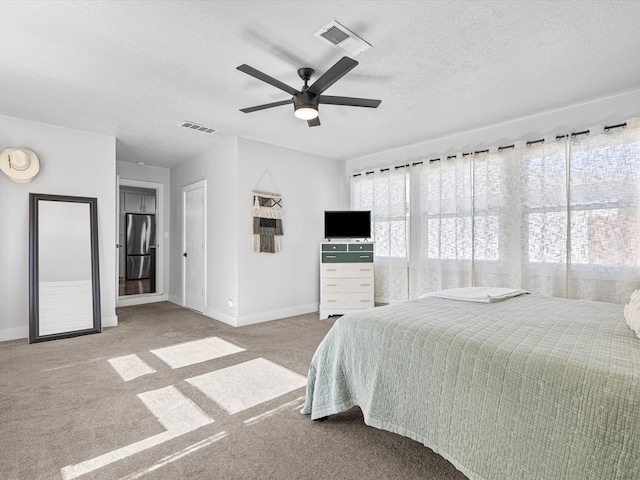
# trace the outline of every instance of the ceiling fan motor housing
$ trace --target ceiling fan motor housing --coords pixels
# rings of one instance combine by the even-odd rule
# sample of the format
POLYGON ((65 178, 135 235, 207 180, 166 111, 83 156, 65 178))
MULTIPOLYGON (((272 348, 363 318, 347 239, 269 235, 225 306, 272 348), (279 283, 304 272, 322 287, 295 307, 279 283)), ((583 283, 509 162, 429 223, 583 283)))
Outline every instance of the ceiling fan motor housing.
POLYGON ((294 110, 296 110, 299 108, 318 108, 318 95, 305 91, 297 93, 293 96, 294 110))
POLYGON ((309 92, 305 91, 299 92, 293 95, 294 115, 298 118, 305 120, 312 120, 318 118, 318 95, 309 92))

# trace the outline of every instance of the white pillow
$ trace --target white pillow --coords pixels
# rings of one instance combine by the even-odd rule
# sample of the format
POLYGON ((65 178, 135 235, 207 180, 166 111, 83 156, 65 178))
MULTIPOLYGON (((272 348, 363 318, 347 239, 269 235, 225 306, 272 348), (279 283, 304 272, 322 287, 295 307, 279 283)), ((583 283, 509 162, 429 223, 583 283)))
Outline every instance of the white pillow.
POLYGON ((493 303, 511 298, 517 296, 530 293, 526 290, 497 287, 460 287, 425 293, 417 298, 436 297, 457 300, 486 303, 493 303))
POLYGON ((632 294, 630 298, 629 304, 625 305, 624 310, 624 314, 627 324, 636 334, 640 339, 640 290, 635 290, 632 294))

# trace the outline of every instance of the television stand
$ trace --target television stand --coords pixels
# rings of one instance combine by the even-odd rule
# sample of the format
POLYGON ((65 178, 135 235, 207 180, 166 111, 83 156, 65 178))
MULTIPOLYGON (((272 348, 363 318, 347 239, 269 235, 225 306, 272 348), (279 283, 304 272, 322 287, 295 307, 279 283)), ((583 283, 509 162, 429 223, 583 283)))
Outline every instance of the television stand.
POLYGON ((327 242, 321 243, 321 266, 320 319, 325 319, 332 315, 341 315, 354 311, 374 307, 374 242, 327 242))

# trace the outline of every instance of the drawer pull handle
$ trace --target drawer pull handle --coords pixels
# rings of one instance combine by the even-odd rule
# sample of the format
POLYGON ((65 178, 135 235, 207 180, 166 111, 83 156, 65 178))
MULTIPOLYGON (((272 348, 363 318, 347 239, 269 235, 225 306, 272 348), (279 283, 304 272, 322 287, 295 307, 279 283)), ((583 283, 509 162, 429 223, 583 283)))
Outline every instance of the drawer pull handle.
POLYGON ((360 284, 360 286, 366 287, 371 286, 371 284, 367 283, 365 284, 360 284))
POLYGON ((335 302, 338 300, 327 300, 327 303, 335 302))
POLYGON ((328 284, 325 286, 330 287, 335 287, 338 285, 336 284, 328 284))
POLYGON ((361 268, 360 271, 367 272, 371 270, 368 268, 361 268))
POLYGON ((327 269, 327 271, 334 271, 338 270, 334 268, 331 268, 327 269))
POLYGON ((336 258, 336 256, 334 255, 326 255, 326 258, 336 258))
POLYGON ((360 258, 370 258, 370 255, 360 255, 360 258))
POLYGON ((366 302, 367 303, 371 301, 369 300, 360 300, 360 302, 366 302))

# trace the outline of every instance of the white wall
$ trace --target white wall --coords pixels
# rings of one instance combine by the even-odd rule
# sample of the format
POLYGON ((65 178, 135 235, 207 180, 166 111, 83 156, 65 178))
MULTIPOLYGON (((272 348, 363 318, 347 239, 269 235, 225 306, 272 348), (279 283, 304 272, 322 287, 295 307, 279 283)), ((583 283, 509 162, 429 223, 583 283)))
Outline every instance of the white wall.
POLYGON ((238 285, 236 232, 237 228, 237 206, 235 202, 237 187, 237 138, 232 138, 224 142, 217 144, 191 161, 171 170, 171 239, 170 268, 171 274, 169 296, 170 301, 182 305, 182 260, 183 236, 182 188, 186 186, 202 180, 207 180, 206 228, 207 242, 207 264, 205 270, 207 278, 206 307, 205 313, 211 316, 211 311, 224 311, 234 317, 237 313, 237 306, 227 311, 226 302, 228 298, 236 298, 238 285))
POLYGON ((200 180, 207 180, 207 289, 205 314, 231 325, 239 326, 318 310, 319 298, 319 242, 323 239, 323 210, 348 208, 347 181, 344 162, 307 154, 241 138, 233 138, 215 146, 190 162, 171 171, 172 232, 170 300, 181 305, 182 272, 182 187, 200 180), (284 233, 281 252, 277 254, 255 253, 252 248, 252 191, 255 187, 267 190, 277 189, 283 196, 284 218, 284 233), (260 181, 266 170, 270 172, 260 181))
POLYGON ((423 142, 350 160, 347 164, 347 172, 350 174, 373 168, 386 167, 415 162, 440 156, 472 151, 512 144, 517 141, 537 140, 551 134, 580 131, 598 125, 617 124, 640 115, 640 91, 634 91, 578 105, 568 106, 526 117, 510 120, 497 124, 440 138, 427 139, 423 142))
POLYGON ((169 234, 171 231, 170 215, 171 211, 171 203, 178 200, 171 197, 170 182, 171 171, 167 168, 143 165, 132 163, 116 161, 116 173, 119 177, 121 182, 129 180, 155 183, 164 185, 164 198, 161 206, 163 221, 163 232, 157 231, 157 243, 162 246, 162 256, 164 281, 162 287, 163 294, 162 299, 167 299, 170 286, 170 278, 171 274, 170 265, 170 238, 165 238, 165 233, 169 234))
POLYGON ((319 250, 324 231, 324 211, 349 208, 348 184, 344 162, 321 157, 267 144, 240 138, 238 149, 239 177, 236 201, 238 206, 238 263, 239 277, 237 326, 316 311, 319 304, 319 250), (284 213, 283 225, 282 250, 278 254, 258 253, 253 251, 252 242, 252 192, 254 188, 281 194, 284 213))
POLYGON ((29 318, 29 193, 38 193, 93 197, 98 199, 99 258, 101 293, 102 326, 117 326, 115 307, 115 233, 116 211, 115 166, 116 144, 115 138, 0 115, 0 148, 22 146, 34 149, 41 161, 41 173, 30 183, 19 185, 0 173, 0 341, 27 337, 29 318))

